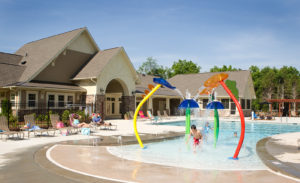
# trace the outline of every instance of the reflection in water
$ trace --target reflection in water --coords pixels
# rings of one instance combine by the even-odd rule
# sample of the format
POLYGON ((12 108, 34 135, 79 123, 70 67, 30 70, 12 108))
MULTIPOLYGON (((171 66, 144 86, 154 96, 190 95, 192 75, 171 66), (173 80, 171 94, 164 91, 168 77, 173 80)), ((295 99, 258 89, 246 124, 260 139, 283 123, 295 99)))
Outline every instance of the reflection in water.
POLYGON ((140 149, 136 151, 137 162, 136 160, 135 164, 135 168, 132 172, 131 178, 132 177, 135 181, 136 179, 136 177, 139 170, 141 166, 141 160, 140 162, 141 156, 141 154, 143 149, 140 149))

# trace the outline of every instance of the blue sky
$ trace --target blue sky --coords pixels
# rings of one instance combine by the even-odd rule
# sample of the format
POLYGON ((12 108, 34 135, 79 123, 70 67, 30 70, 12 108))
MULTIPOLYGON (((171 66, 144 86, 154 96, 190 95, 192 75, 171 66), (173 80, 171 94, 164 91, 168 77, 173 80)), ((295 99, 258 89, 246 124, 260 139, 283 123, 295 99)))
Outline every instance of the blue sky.
POLYGON ((293 66, 300 70, 300 1, 296 0, 207 0, 197 0, 193 1, 185 0, 151 0, 146 1, 136 0, 111 0, 107 1, 63 0, 0 0, 0 52, 13 53, 25 43, 78 28, 86 26, 101 49, 123 46, 137 69, 150 55, 161 65, 170 67, 175 60, 182 59, 191 60, 202 67, 201 72, 207 71, 214 66, 231 65, 238 68, 247 69, 252 65, 278 67, 285 65, 293 66))

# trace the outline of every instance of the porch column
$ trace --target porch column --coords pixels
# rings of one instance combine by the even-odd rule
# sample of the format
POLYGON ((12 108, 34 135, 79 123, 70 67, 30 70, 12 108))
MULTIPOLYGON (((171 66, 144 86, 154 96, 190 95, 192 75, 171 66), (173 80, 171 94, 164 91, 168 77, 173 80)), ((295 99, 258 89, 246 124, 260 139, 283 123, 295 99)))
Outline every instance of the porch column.
POLYGON ((170 115, 170 98, 166 98, 166 109, 169 115, 170 115))
POLYGON ((289 101, 289 117, 291 117, 291 103, 289 101))
POLYGON ((148 106, 147 105, 147 109, 151 111, 151 114, 153 114, 153 99, 154 98, 150 97, 147 102, 148 106))
POLYGON ((278 111, 279 109, 278 116, 279 118, 281 115, 281 102, 279 102, 279 106, 278 109, 279 107, 278 111))
POLYGON ((105 119, 106 114, 105 101, 105 97, 106 99, 105 95, 96 95, 95 105, 95 109, 93 110, 97 113, 100 113, 103 119, 105 119))
POLYGON ((121 111, 121 112, 123 116, 126 112, 133 111, 134 113, 135 109, 135 96, 122 96, 121 111))

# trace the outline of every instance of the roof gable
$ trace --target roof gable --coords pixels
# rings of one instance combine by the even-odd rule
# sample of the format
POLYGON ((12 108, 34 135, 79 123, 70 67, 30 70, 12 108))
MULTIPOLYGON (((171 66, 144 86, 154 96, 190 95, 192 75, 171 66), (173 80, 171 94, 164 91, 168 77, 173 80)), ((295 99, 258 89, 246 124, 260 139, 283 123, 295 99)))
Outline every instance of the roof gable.
POLYGON ((131 72, 136 76, 136 80, 138 78, 136 72, 123 47, 118 47, 109 49, 105 50, 102 50, 97 53, 89 62, 73 79, 76 80, 93 78, 97 78, 99 76, 101 72, 106 66, 116 55, 121 54, 125 57, 124 61, 129 65, 131 72))
MULTIPOLYGON (((194 96, 195 96, 201 86, 203 86, 204 82, 213 75, 222 72, 206 72, 208 73, 188 74, 183 74, 177 75, 169 79, 168 81, 175 86, 183 93, 185 93, 187 88, 193 97, 194 96)), ((247 85, 249 81, 249 76, 251 79, 251 76, 250 71, 246 70, 242 70, 244 71, 236 71, 224 72, 229 75, 228 79, 236 81, 237 85, 237 89, 239 90, 239 96, 244 98, 245 91, 248 85, 247 85)), ((219 96, 223 97, 228 95, 225 90, 221 87, 217 87, 216 91, 217 93, 217 97, 219 96)))
POLYGON ((24 71, 26 67, 18 64, 22 58, 22 56, 13 54, 4 53, 0 52, 0 76, 1 74, 0 81, 0 86, 4 86, 12 84, 17 82, 24 71))
POLYGON ((75 39, 84 31, 86 31, 86 28, 81 28, 75 30, 60 34, 28 43, 21 47, 16 53, 16 54, 24 56, 21 61, 26 61, 26 68, 23 73, 19 80, 22 81, 29 81, 41 72, 45 68, 50 64, 52 60, 56 58, 70 43, 71 41, 75 39))

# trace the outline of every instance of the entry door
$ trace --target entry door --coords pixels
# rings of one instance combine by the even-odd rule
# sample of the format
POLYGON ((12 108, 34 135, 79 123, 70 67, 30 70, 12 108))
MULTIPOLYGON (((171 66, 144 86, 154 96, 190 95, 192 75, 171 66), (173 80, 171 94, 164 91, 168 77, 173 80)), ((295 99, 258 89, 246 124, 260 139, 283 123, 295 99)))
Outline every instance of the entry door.
POLYGON ((106 94, 106 115, 110 116, 111 115, 120 115, 120 103, 121 103, 120 99, 122 95, 121 93, 108 93, 110 94, 106 94))

